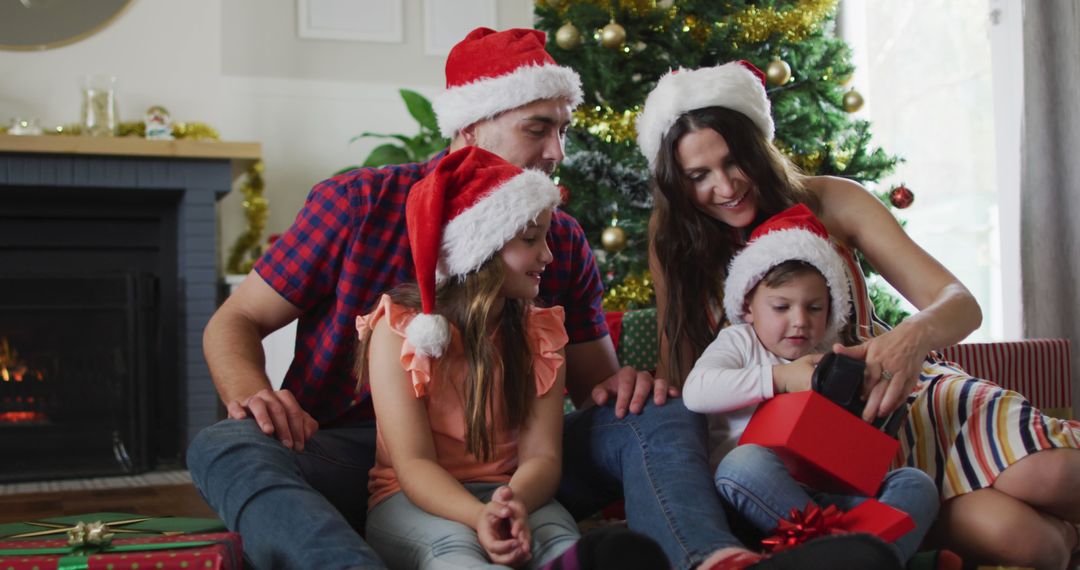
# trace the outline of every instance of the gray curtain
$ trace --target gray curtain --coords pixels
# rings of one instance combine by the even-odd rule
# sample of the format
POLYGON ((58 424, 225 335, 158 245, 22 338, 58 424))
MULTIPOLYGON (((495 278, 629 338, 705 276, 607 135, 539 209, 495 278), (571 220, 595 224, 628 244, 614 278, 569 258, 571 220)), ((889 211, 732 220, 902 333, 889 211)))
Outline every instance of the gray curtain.
POLYGON ((1021 198, 1021 254, 1024 333, 1029 338, 1069 338, 1072 344, 1073 414, 1080 418, 1080 308, 1080 0, 1031 0, 1023 2, 1024 79, 1024 109, 1022 135, 1021 198))

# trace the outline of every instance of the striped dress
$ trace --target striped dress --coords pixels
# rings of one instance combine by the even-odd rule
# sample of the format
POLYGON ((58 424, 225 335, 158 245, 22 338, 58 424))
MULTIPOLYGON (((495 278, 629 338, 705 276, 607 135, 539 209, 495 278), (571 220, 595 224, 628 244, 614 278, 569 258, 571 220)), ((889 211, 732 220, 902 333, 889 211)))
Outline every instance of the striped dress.
MULTIPOLYGON (((1080 448, 1080 422, 1056 419, 1045 415, 1031 405, 1023 395, 969 375, 957 365, 932 353, 926 358, 916 389, 908 396, 909 416, 900 433, 901 446, 895 464, 920 468, 935 480, 943 500, 989 486, 1005 468, 1033 452, 1056 448, 1080 448)), ((855 338, 863 340, 886 332, 889 328, 874 315, 865 280, 852 250, 837 246, 847 267, 852 289, 853 308, 850 320, 855 338)))

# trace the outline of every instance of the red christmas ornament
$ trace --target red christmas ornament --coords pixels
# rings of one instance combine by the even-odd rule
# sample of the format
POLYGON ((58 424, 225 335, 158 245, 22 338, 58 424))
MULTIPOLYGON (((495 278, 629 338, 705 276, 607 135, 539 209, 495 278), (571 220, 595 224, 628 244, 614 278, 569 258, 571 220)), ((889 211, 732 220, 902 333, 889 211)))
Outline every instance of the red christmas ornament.
POLYGON ((801 512, 797 509, 792 509, 788 519, 780 519, 773 535, 762 540, 762 546, 767 550, 774 553, 796 546, 818 537, 847 532, 839 523, 844 513, 833 504, 823 509, 812 503, 808 503, 806 508, 801 512))
POLYGON ((905 209, 913 203, 914 199, 914 195, 912 191, 902 184, 890 190, 890 201, 893 206, 899 209, 905 209))

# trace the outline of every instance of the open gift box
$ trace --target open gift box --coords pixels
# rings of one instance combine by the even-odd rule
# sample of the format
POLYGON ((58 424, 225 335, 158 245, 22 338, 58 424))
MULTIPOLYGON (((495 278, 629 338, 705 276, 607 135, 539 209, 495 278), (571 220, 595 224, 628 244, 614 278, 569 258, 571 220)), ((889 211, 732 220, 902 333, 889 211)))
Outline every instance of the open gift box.
POLYGON ((898 450, 899 442, 815 392, 805 392, 781 394, 758 405, 738 444, 756 444, 773 450, 783 461, 797 481, 822 491, 869 496, 875 495, 898 450))

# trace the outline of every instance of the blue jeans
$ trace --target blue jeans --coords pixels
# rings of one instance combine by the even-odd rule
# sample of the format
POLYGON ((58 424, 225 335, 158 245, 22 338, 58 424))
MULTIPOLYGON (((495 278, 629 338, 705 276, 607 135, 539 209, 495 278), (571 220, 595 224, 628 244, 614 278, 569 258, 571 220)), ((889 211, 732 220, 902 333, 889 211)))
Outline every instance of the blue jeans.
POLYGON ((623 496, 629 528, 652 538, 660 545, 675 569, 692 569, 717 549, 741 545, 730 531, 722 503, 714 489, 707 453, 707 430, 705 417, 687 410, 680 397, 660 406, 648 403, 641 414, 628 414, 622 419, 616 419, 613 405, 591 408, 568 415, 564 427, 563 477, 556 498, 578 518, 594 513, 623 496))
MULTIPOLYGON (((506 568, 491 563, 478 540, 476 531, 471 527, 429 513, 414 505, 403 492, 397 492, 386 499, 368 512, 366 534, 370 543, 390 567, 395 569, 458 570, 477 568, 506 568)), ((560 555, 574 544, 580 536, 577 524, 571 515, 554 500, 530 513, 528 521, 532 536, 531 549, 533 556, 522 568, 537 569, 560 555)), ((483 502, 489 502, 492 494, 501 484, 497 483, 469 483, 464 487, 483 502)))
POLYGON ((352 427, 319 430, 300 453, 284 447, 277 439, 263 434, 253 419, 237 420, 226 419, 202 430, 191 443, 187 455, 188 468, 196 485, 207 502, 222 518, 228 528, 241 534, 246 560, 256 569, 347 568, 386 568, 355 529, 363 529, 366 512, 368 471, 374 466, 376 425, 372 420, 352 427))
MULTIPOLYGON (((780 518, 788 518, 791 509, 803 510, 810 501, 821 507, 834 505, 846 512, 864 501, 867 497, 826 493, 807 488, 795 481, 780 458, 771 450, 755 445, 740 445, 726 455, 715 471, 715 485, 721 497, 762 533, 769 533, 775 529, 780 518)), ((897 540, 893 546, 901 561, 906 563, 916 552, 923 538, 936 518, 939 507, 938 493, 932 479, 922 471, 905 467, 888 472, 876 498, 883 503, 905 512, 914 520, 915 528, 897 540)))
MULTIPOLYGON (((384 568, 355 529, 363 529, 367 497, 367 472, 374 464, 375 431, 373 422, 348 428, 319 430, 302 453, 295 453, 261 432, 252 420, 224 420, 201 431, 188 449, 188 466, 202 495, 231 529, 242 534, 247 560, 257 568, 384 568)), ((688 411, 678 398, 661 407, 649 403, 641 414, 615 419, 613 406, 594 407, 568 415, 565 420, 563 477, 556 499, 578 518, 586 517, 624 496, 629 527, 658 541, 675 568, 692 568, 715 550, 740 544, 730 531, 708 467, 705 417, 688 411)))

